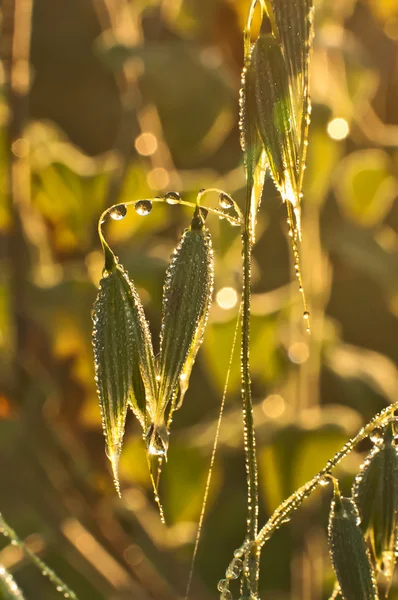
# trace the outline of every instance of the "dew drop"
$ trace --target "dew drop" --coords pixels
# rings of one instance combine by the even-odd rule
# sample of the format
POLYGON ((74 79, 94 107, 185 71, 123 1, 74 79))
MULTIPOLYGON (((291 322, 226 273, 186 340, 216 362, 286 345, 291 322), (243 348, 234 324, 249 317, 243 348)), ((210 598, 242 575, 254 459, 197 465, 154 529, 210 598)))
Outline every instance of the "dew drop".
POLYGON ((220 599, 221 600, 232 600, 232 593, 227 589, 225 589, 225 590, 221 592, 220 599))
POLYGON ((243 563, 241 559, 239 558, 234 558, 229 565, 226 571, 226 575, 227 579, 237 579, 242 571, 243 567, 243 563))
POLYGON ((172 205, 177 204, 180 202, 181 198, 179 193, 177 192, 171 191, 167 193, 166 193, 164 197, 164 198, 168 204, 172 205))
POLYGON ((222 209, 228 210, 232 208, 233 206, 233 201, 226 193, 222 192, 219 195, 219 204, 222 209))
POLYGON ((146 439, 147 449, 150 455, 154 456, 158 456, 162 457, 167 455, 168 444, 169 434, 165 425, 156 425, 152 424, 148 429, 146 433, 146 439))
POLYGON ((149 214, 151 212, 152 208, 152 202, 149 200, 141 200, 137 202, 136 202, 134 206, 137 213, 141 216, 145 216, 149 214))
POLYGON ((127 212, 127 208, 124 204, 120 204, 115 206, 110 210, 109 214, 112 219, 116 220, 120 220, 124 218, 126 216, 127 212))
POLYGON ((379 445, 383 444, 383 433, 381 429, 379 428, 375 428, 371 433, 370 438, 373 443, 378 446, 381 446, 379 445))
POLYGON ((303 318, 307 320, 309 319, 310 315, 309 311, 304 311, 303 314, 303 318))
POLYGON ((330 478, 328 477, 323 477, 319 479, 319 485, 325 487, 331 482, 330 478))
POLYGON ((219 592, 223 592, 228 587, 228 583, 227 579, 220 579, 217 585, 217 589, 219 592))

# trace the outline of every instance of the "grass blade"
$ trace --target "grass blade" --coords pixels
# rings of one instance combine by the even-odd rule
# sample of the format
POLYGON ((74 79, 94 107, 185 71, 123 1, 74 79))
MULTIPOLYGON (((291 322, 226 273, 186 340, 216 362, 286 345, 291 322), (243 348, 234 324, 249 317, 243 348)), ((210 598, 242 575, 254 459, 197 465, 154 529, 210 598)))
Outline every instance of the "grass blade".
POLYGON ((188 600, 196 561, 197 554, 205 517, 210 489, 216 455, 224 410, 228 389, 229 381, 238 333, 240 324, 242 308, 242 303, 240 307, 233 338, 227 372, 223 392, 216 429, 208 472, 200 515, 198 525, 195 541, 194 548, 192 555, 191 564, 185 596, 184 600, 188 600))

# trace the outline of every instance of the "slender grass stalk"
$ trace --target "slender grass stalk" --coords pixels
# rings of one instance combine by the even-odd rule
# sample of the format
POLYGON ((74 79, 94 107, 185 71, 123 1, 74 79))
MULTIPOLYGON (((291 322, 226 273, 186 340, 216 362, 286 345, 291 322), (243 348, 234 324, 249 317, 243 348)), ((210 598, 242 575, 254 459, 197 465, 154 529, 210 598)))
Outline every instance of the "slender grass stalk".
POLYGON ((230 376, 238 333, 241 320, 242 304, 241 304, 238 315, 231 349, 227 373, 224 386, 222 398, 213 446, 203 499, 201 513, 199 519, 194 549, 191 562, 191 566, 184 600, 188 600, 193 576, 197 553, 199 545, 208 499, 213 472, 214 463, 215 461, 222 419, 224 411, 230 376))
MULTIPOLYGON (((247 218, 242 232, 243 260, 242 319, 241 362, 241 375, 244 433, 244 443, 248 493, 247 508, 246 542, 253 543, 257 535, 258 525, 258 475, 256 445, 252 404, 250 366, 250 314, 251 292, 251 263, 252 245, 248 219, 247 218)), ((258 581, 258 568, 249 571, 249 579, 245 582, 250 593, 257 593, 258 581)))
POLYGON ((374 417, 351 439, 326 463, 325 467, 318 472, 311 480, 302 486, 290 496, 275 510, 273 514, 264 526, 260 529, 255 542, 260 549, 264 544, 281 524, 289 521, 292 513, 300 507, 304 500, 310 496, 314 490, 325 482, 325 478, 361 441, 370 435, 374 428, 382 426, 393 418, 394 411, 398 410, 398 401, 383 410, 374 417))
POLYGON ((12 544, 20 548, 29 561, 39 568, 42 574, 50 580, 58 593, 63 595, 63 597, 72 600, 78 600, 77 596, 42 560, 24 544, 11 527, 5 521, 1 513, 0 514, 0 534, 9 539, 12 544))

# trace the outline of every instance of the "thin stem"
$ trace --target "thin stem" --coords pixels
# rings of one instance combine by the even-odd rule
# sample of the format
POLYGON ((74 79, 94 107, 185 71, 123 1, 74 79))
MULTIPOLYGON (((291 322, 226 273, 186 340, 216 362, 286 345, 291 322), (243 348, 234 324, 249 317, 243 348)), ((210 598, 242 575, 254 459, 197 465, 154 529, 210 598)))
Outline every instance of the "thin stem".
POLYGON ((219 414, 210 462, 200 516, 197 531, 189 576, 184 600, 188 600, 190 592, 197 554, 203 526, 208 500, 216 455, 223 416, 231 371, 239 328, 239 324, 241 319, 242 304, 241 304, 237 320, 231 349, 227 373, 225 381, 221 404, 219 414))
POLYGON ((299 508, 304 500, 310 496, 313 491, 317 488, 330 473, 355 447, 360 441, 369 436, 374 428, 389 420, 398 408, 398 402, 389 406, 372 418, 370 422, 361 429, 356 436, 347 442, 342 449, 335 454, 333 458, 328 461, 323 469, 308 482, 297 490, 278 507, 265 525, 258 534, 255 541, 256 545, 260 550, 264 543, 268 540, 279 525, 289 520, 292 513, 299 508))
POLYGON ((77 596, 35 553, 20 539, 12 528, 5 521, 1 513, 0 514, 0 533, 10 541, 13 545, 17 546, 32 563, 38 567, 43 575, 48 578, 55 587, 58 592, 64 596, 64 598, 68 598, 71 600, 78 600, 77 596))
MULTIPOLYGON (((251 391, 250 362, 250 313, 251 291, 251 261, 252 245, 249 227, 249 219, 246 219, 246 223, 242 233, 243 257, 242 320, 241 359, 242 399, 243 406, 244 442, 248 494, 246 542, 251 543, 256 539, 258 527, 258 476, 255 435, 251 391)), ((259 553, 250 554, 250 567, 245 578, 245 585, 248 591, 254 594, 257 593, 259 571, 259 553)))
MULTIPOLYGON (((242 215, 235 202, 234 201, 234 206, 236 209, 239 218, 235 218, 227 214, 221 210, 215 209, 205 206, 201 206, 211 213, 219 217, 227 220, 232 226, 238 226, 242 224, 243 219, 242 215)), ((106 242, 104 234, 102 230, 102 226, 105 222, 108 216, 119 204, 115 204, 108 208, 102 213, 98 222, 98 233, 100 240, 106 254, 109 247, 106 242)), ((196 209, 197 204, 179 199, 176 204, 187 206, 196 209)), ((151 203, 167 203, 166 199, 159 197, 148 199, 151 203)), ((131 206, 136 204, 140 200, 136 200, 132 201, 124 202, 124 206, 131 206)), ((212 189, 207 191, 214 191, 212 189)))

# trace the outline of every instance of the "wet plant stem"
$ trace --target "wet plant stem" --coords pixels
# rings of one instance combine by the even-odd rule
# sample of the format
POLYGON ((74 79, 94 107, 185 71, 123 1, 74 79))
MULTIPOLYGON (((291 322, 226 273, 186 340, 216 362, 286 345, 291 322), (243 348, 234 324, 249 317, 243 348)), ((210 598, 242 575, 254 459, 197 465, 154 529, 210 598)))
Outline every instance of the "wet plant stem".
POLYGON ((304 500, 309 497, 316 488, 324 483, 325 479, 329 478, 331 471, 355 448, 357 444, 370 435, 374 428, 381 427, 387 422, 391 421, 396 410, 398 410, 398 401, 384 409, 376 415, 351 439, 327 462, 324 468, 315 475, 312 479, 297 490, 280 505, 259 532, 255 541, 255 545, 260 553, 262 547, 280 525, 290 520, 291 514, 300 507, 304 500))
MULTIPOLYGON (((250 232, 250 220, 247 213, 242 232, 243 278, 242 303, 242 327, 241 350, 241 373, 244 431, 244 441, 248 494, 246 538, 246 543, 253 544, 257 536, 258 524, 258 476, 256 446, 251 391, 250 362, 250 319, 251 297, 251 268, 252 238, 250 232)), ((253 556, 251 552, 249 556, 250 565, 244 577, 245 585, 252 594, 257 594, 258 578, 258 560, 259 556, 256 551, 253 556)))

